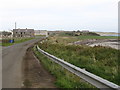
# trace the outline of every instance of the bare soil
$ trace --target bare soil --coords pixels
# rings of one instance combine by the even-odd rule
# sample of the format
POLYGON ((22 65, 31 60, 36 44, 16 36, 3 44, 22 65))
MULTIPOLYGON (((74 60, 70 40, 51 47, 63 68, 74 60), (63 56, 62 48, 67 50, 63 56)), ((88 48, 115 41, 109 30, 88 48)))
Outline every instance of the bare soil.
POLYGON ((41 63, 41 62, 38 61, 38 60, 34 55, 30 47, 27 51, 23 61, 23 83, 22 88, 56 88, 55 84, 54 86, 55 81, 55 77, 54 77, 45 69, 44 68, 41 63))

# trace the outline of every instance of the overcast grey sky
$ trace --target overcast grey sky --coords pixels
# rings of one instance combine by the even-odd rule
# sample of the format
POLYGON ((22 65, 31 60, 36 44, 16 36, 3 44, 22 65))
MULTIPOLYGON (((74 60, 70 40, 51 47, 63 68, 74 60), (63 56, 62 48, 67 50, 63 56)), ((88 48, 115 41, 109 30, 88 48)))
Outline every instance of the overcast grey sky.
POLYGON ((14 28, 15 27, 14 25, 16 21, 17 23, 17 28, 30 28, 42 30, 87 30, 96 31, 113 32, 117 32, 118 30, 118 1, 120 0, 0 0, 0 24, 1 22, 0 30, 9 30, 14 28))

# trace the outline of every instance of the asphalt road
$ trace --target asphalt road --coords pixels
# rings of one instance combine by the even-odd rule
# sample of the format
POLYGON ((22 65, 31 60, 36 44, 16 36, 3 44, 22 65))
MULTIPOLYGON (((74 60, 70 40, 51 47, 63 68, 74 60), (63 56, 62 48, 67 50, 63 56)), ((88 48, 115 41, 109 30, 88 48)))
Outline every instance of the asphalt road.
POLYGON ((2 88, 21 88, 22 84, 22 76, 23 78, 22 74, 23 76, 22 71, 22 64, 23 58, 25 54, 28 47, 32 46, 32 45, 42 39, 40 37, 39 39, 35 39, 28 41, 18 44, 13 45, 8 47, 3 48, 2 51, 2 88))

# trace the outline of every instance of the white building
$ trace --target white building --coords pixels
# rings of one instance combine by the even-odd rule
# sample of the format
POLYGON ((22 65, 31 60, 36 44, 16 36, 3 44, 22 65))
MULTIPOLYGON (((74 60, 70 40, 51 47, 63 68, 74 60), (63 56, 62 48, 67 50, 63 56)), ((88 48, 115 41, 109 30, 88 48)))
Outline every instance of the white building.
POLYGON ((47 30, 34 30, 34 35, 46 35, 44 36, 48 37, 48 33, 47 30))

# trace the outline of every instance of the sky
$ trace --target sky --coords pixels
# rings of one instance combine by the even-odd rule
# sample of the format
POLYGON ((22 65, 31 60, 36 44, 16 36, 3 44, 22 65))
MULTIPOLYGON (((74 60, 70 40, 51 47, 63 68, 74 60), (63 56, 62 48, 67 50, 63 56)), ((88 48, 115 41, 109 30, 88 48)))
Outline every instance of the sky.
POLYGON ((31 28, 37 30, 67 30, 71 31, 76 30, 88 30, 92 31, 111 32, 118 32, 118 1, 120 0, 0 0, 0 30, 11 30, 15 28, 15 21, 17 24, 17 28, 31 28))

